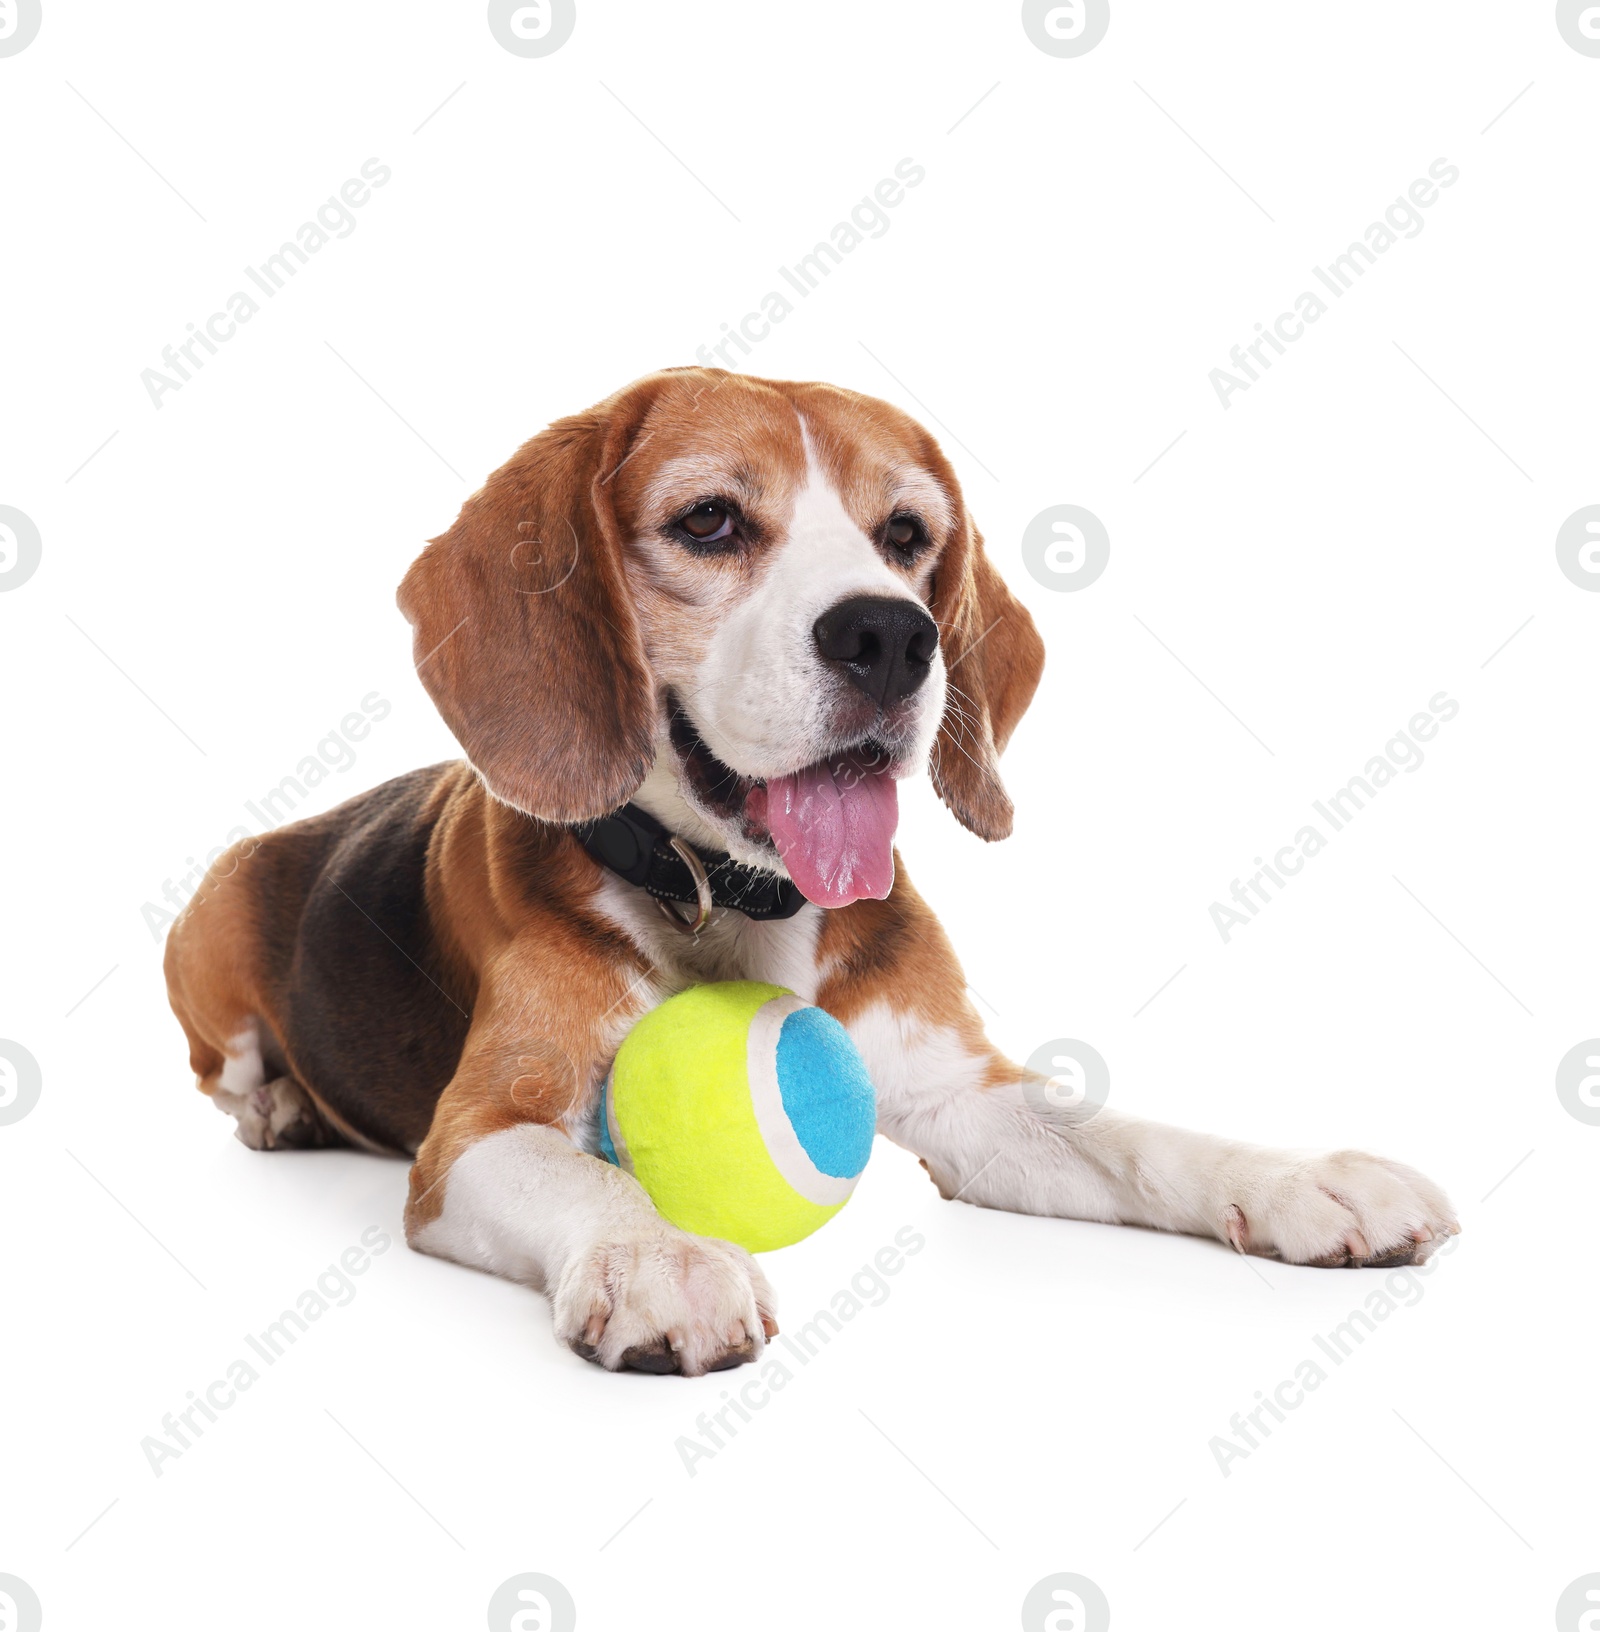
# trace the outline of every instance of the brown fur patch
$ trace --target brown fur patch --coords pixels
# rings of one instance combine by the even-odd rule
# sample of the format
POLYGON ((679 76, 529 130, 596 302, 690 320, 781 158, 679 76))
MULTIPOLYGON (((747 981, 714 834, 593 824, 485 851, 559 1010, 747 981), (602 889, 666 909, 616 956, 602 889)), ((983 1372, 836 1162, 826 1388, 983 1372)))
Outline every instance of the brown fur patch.
POLYGON ((817 1003, 846 1025, 875 1004, 887 1005, 901 1013, 956 1033, 976 1058, 995 1053, 984 1035, 982 1023, 967 995, 965 978, 954 950, 939 921, 914 888, 896 852, 894 889, 885 900, 860 900, 843 909, 824 913, 816 955, 822 976, 817 1003))

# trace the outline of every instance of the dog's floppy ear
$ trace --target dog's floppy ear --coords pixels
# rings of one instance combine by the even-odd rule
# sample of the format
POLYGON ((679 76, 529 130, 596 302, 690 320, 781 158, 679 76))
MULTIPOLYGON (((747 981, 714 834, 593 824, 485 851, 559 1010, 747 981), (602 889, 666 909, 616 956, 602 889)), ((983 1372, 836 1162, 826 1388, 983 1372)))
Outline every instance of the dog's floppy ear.
POLYGON ((399 606, 414 628, 414 658, 419 678, 494 796, 531 815, 562 823, 590 819, 623 805, 646 776, 654 754, 654 686, 627 586, 610 479, 627 454, 654 393, 647 384, 631 388, 584 414, 558 421, 527 443, 465 503, 453 527, 429 544, 407 573, 398 593, 399 606))
POLYGON ((948 672, 948 698, 931 763, 932 782, 944 801, 965 827, 986 840, 1000 840, 1011 833, 1014 809, 999 776, 998 758, 1032 698, 1042 672, 1045 648, 1029 613, 1011 593, 984 553, 982 538, 962 508, 957 535, 938 569, 931 609, 938 624, 948 672))

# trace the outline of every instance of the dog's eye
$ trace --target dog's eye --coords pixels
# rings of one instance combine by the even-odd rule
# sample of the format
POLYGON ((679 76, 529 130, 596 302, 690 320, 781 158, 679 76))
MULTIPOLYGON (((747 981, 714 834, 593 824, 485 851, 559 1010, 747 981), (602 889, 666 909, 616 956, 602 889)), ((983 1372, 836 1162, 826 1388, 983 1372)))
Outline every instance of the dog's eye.
POLYGON ((679 519, 678 526, 697 543, 715 543, 731 538, 734 529, 731 514, 726 506, 716 501, 705 501, 695 506, 679 519))
POLYGON ((902 558, 909 559, 921 551, 928 544, 927 536, 919 520, 915 516, 898 515, 891 518, 886 527, 885 534, 888 543, 902 558))

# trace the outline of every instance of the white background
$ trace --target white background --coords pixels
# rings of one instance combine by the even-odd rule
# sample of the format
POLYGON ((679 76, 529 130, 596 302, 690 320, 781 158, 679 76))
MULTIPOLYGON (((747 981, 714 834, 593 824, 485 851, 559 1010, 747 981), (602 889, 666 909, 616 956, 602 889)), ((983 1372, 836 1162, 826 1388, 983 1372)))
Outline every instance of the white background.
POLYGON ((0 1030, 40 1060, 42 1101, 0 1136, 0 1568, 32 1584, 51 1628, 477 1627, 503 1579, 533 1569, 566 1583, 583 1627, 1015 1627, 1026 1590, 1056 1570, 1088 1575, 1130 1628, 1543 1627, 1572 1578, 1596 1568, 1594 1186, 1600 1139, 1556 1099, 1556 1062, 1599 1029, 1594 731, 1600 603, 1557 571, 1555 530, 1596 491, 1593 155, 1600 63, 1563 43, 1548 4, 1117 4, 1105 42, 1076 60, 1031 45, 1014 5, 581 4, 571 41, 544 60, 503 51, 480 7, 47 4, 38 40, 0 65, 4 216, 0 498, 38 525, 43 564, 0 603, 6 775, 0 1030), (144 912, 372 691, 393 708, 305 812, 455 751, 414 677, 393 590, 410 558, 524 437, 717 337, 907 156, 927 179, 741 366, 885 396, 940 432, 999 565, 1045 633, 1050 665, 1006 760, 1018 831, 992 849, 959 830, 923 784, 906 790, 901 850, 1015 1058, 1069 1035, 1104 1053, 1120 1107, 1272 1143, 1365 1146, 1425 1168, 1462 1210, 1460 1249, 1226 1479, 1208 1446, 1384 1279, 1239 1260, 1218 1244, 943 1204, 909 1155, 882 1143, 848 1211, 766 1265, 793 1328, 909 1222, 928 1242, 891 1287, 691 1479, 674 1444, 734 1381, 607 1376, 556 1347, 539 1297, 403 1248, 403 1165, 352 1154, 251 1154, 194 1088, 144 912), (372 1223, 396 1240, 338 1308, 158 1480, 139 1446, 372 1223), (1268 375, 1224 411, 1206 378, 1442 156, 1461 178, 1268 375), (158 411, 139 378, 372 156, 394 175, 335 240, 158 411), (1443 690, 1460 715, 1227 946, 1206 910, 1443 690), (1058 502, 1094 510, 1113 541, 1105 576, 1076 595, 1036 585, 1018 547, 1028 520, 1058 502))

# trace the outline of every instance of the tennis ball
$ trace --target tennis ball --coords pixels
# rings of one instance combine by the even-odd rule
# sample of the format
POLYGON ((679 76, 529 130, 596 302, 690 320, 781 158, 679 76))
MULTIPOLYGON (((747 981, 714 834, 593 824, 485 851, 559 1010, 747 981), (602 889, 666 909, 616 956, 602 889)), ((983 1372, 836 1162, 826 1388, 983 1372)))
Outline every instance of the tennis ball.
POLYGON ((795 1243, 819 1228, 847 1202, 870 1155, 876 1117, 875 1096, 864 1063, 845 1030, 832 1016, 778 986, 754 982, 729 982, 690 987, 646 1014, 625 1038, 601 1094, 599 1136, 602 1155, 636 1176, 664 1218, 684 1229, 764 1251, 795 1243))

